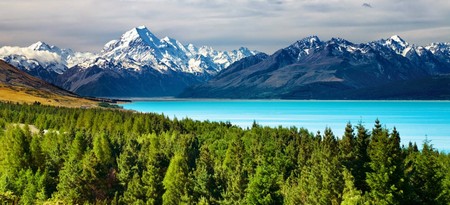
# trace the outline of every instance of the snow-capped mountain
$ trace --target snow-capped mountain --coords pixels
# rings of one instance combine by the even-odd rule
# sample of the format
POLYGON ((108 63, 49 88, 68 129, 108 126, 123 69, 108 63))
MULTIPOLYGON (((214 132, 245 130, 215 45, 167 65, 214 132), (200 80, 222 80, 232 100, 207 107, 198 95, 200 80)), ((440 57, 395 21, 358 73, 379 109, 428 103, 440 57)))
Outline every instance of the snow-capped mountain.
POLYGON ((378 41, 378 43, 393 50, 394 51, 398 54, 404 56, 405 56, 408 51, 408 50, 412 49, 412 46, 407 42, 403 40, 400 36, 396 35, 395 35, 385 40, 383 39, 378 41))
POLYGON ((70 49, 62 49, 56 46, 50 45, 40 41, 39 41, 27 47, 9 47, 7 46, 0 48, 0 58, 5 59, 11 64, 16 64, 21 68, 25 70, 29 70, 38 67, 61 74, 69 68, 81 63, 88 61, 97 57, 97 55, 87 52, 75 52, 70 49))
POLYGON ((440 87, 450 85, 450 55, 448 43, 435 43, 428 46, 418 46, 410 44, 398 36, 367 43, 356 44, 340 38, 333 38, 327 41, 322 41, 316 36, 311 36, 300 40, 285 48, 279 50, 270 56, 256 55, 236 62, 204 84, 185 90, 179 97, 220 98, 278 98, 301 99, 384 99, 390 98, 405 99, 447 99, 450 93, 439 93, 440 87))
POLYGON ((69 49, 61 49, 55 46, 46 44, 46 43, 39 41, 27 47, 14 47, 6 46, 0 48, 0 59, 4 60, 10 64, 51 83, 55 83, 57 76, 63 74, 67 69, 83 62, 85 62, 96 57, 96 55, 88 52, 83 53, 79 52, 75 52, 69 49))
MULTIPOLYGON (((171 82, 171 76, 177 76, 177 80, 182 81, 174 84, 179 85, 176 92, 169 88, 161 89, 172 95, 190 84, 204 82, 234 62, 257 53, 246 48, 230 51, 218 51, 206 46, 198 47, 191 44, 185 45, 175 39, 169 37, 159 38, 144 26, 139 26, 126 32, 118 39, 108 42, 99 53, 75 52, 70 49, 62 49, 56 46, 46 44, 40 41, 27 47, 0 47, 0 58, 13 65, 31 74, 75 92, 94 81, 99 84, 98 77, 104 73, 115 73, 114 76, 134 76, 136 82, 151 72, 154 80, 164 79, 171 82), (95 70, 96 76, 86 75, 93 73, 89 70, 95 70)), ((153 96, 154 87, 143 88, 141 94, 153 96)), ((83 95, 110 95, 99 91, 91 94, 87 88, 83 95)), ((110 94, 115 95, 112 88, 108 88, 110 94)), ((132 92, 128 92, 131 96, 135 96, 132 92)), ((159 95, 165 95, 162 90, 159 95)))
POLYGON ((291 49, 290 51, 295 55, 296 53, 298 59, 300 58, 308 55, 320 46, 322 43, 318 37, 316 36, 310 36, 298 41, 291 45, 291 49))
MULTIPOLYGON (((132 69, 137 71, 141 70, 144 66, 148 66, 162 73, 166 72, 169 70, 195 74, 196 75, 214 75, 234 62, 248 56, 256 54, 256 51, 251 51, 246 48, 242 48, 230 52, 224 51, 217 51, 209 47, 204 46, 199 48, 191 44, 185 45, 175 39, 167 37, 160 39, 153 34, 144 26, 140 26, 132 29, 122 35, 120 39, 111 41, 106 44, 99 55, 104 59, 111 61, 116 68, 132 69)), ((96 64, 101 67, 103 65, 96 64)))
POLYGON ((143 25, 126 32, 117 39, 107 43, 99 53, 89 53, 75 52, 70 49, 63 49, 40 42, 24 48, 16 47, 0 47, 0 58, 34 75, 81 95, 98 96, 135 97, 174 96, 179 94, 188 87, 205 84, 183 93, 185 97, 247 97, 305 98, 317 96, 336 96, 340 93, 390 83, 450 73, 450 43, 435 43, 425 46, 418 46, 409 43, 396 35, 389 38, 366 43, 356 44, 340 38, 333 38, 327 41, 321 41, 316 35, 302 39, 287 47, 279 50, 270 56, 243 48, 232 51, 218 51, 206 46, 198 47, 191 44, 185 44, 169 37, 159 38, 143 25))
POLYGON ((163 73, 169 70, 178 71, 200 75, 204 74, 213 75, 230 65, 232 63, 245 57, 259 53, 242 47, 240 49, 231 51, 217 51, 210 47, 204 46, 198 48, 192 44, 184 45, 177 40, 167 37, 160 39, 153 34, 144 26, 139 26, 128 31, 121 36, 120 39, 111 41, 106 44, 100 53, 96 54, 85 52, 75 52, 70 49, 62 49, 56 46, 50 45, 40 41, 24 48, 20 47, 9 47, 7 46, 0 48, 0 58, 24 70, 43 69, 61 74, 71 67, 78 66, 85 68, 96 66, 103 68, 116 69, 130 69, 138 71, 145 67, 150 67, 163 73))

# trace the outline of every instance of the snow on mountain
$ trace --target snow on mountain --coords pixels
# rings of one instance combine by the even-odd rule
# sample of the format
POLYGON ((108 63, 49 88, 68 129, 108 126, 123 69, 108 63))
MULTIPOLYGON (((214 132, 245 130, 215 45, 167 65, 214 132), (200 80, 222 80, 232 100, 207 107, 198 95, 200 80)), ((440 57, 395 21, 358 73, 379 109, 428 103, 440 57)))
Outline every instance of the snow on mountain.
POLYGON ((387 39, 382 39, 375 42, 372 42, 380 45, 390 49, 392 50, 399 55, 400 55, 409 59, 415 58, 419 57, 423 55, 427 55, 426 52, 431 50, 427 47, 419 46, 412 45, 407 42, 397 35, 395 35, 387 39))
MULTIPOLYGON (((64 73, 71 68, 77 68, 78 71, 70 72, 73 77, 78 72, 94 68, 99 72, 106 70, 119 71, 124 75, 130 72, 138 74, 157 72, 162 75, 175 73, 188 76, 202 82, 207 80, 235 62, 258 53, 242 47, 232 51, 219 51, 207 46, 198 47, 192 44, 184 44, 177 40, 169 37, 159 38, 144 26, 139 26, 126 32, 118 38, 105 44, 102 50, 97 54, 85 52, 76 52, 70 49, 63 49, 39 41, 27 47, 12 47, 6 46, 0 48, 0 58, 34 75, 41 77, 50 82, 59 75, 64 73)), ((355 44, 340 38, 333 38, 327 41, 322 41, 316 36, 311 36, 300 40, 288 47, 280 50, 286 59, 290 61, 300 61, 319 52, 325 51, 334 56, 343 56, 349 59, 351 63, 371 62, 379 55, 391 62, 405 63, 400 58, 406 58, 418 68, 427 67, 434 73, 440 73, 437 69, 442 67, 442 63, 450 63, 450 43, 434 43, 427 46, 416 46, 405 41, 398 34, 389 38, 367 43, 355 44)), ((68 80, 62 78, 61 82, 68 80)), ((82 77, 77 78, 82 81, 82 77)))
POLYGON ((292 57, 296 56, 297 62, 304 58, 312 55, 317 52, 319 52, 325 49, 329 50, 332 54, 337 56, 342 55, 348 55, 345 53, 350 53, 352 54, 357 53, 364 54, 368 52, 372 48, 364 44, 355 44, 341 38, 333 38, 327 41, 322 41, 316 36, 310 36, 296 42, 285 49, 285 50, 289 50, 290 54, 292 57))
POLYGON ((434 57, 449 63, 450 61, 450 43, 433 43, 427 46, 417 46, 407 42, 398 35, 395 35, 387 39, 383 39, 367 43, 354 44, 344 39, 338 38, 332 38, 331 40, 324 42, 320 41, 318 37, 314 36, 308 37, 298 41, 288 48, 298 50, 299 58, 306 56, 323 47, 320 46, 326 45, 334 48, 333 52, 336 54, 346 52, 353 53, 358 52, 364 54, 368 52, 377 52, 385 57, 399 55, 409 59, 413 62, 426 61, 434 57))
POLYGON ((99 56, 96 56, 98 55, 88 52, 74 52, 73 50, 69 49, 62 49, 58 47, 53 45, 49 45, 43 42, 39 41, 38 42, 33 44, 28 47, 29 48, 36 51, 47 51, 54 54, 58 55, 61 59, 60 63, 64 65, 65 67, 69 68, 84 62, 91 61, 99 56))
POLYGON ((298 57, 296 58, 300 59, 300 58, 308 55, 313 51, 318 48, 323 44, 317 36, 310 36, 296 42, 289 47, 287 48, 289 49, 293 52, 298 53, 298 57))
POLYGON ((58 74, 61 74, 71 67, 94 58, 96 55, 88 52, 84 53, 78 52, 74 52, 69 49, 61 49, 55 46, 46 44, 46 43, 39 41, 27 47, 13 47, 5 46, 0 48, 0 58, 15 66, 16 66, 24 70, 30 71, 36 69, 44 69, 48 71, 52 71, 58 74))
POLYGON ((412 46, 407 42, 403 40, 400 36, 396 35, 393 36, 387 39, 383 39, 376 42, 383 46, 387 47, 394 51, 398 54, 404 56, 405 56, 408 51, 412 49, 412 46))
POLYGON ((29 47, 21 48, 23 47, 12 47, 6 46, 0 48, 0 58, 11 64, 24 70, 28 70, 29 71, 35 69, 43 68, 47 68, 59 74, 63 73, 66 69, 63 63, 62 57, 55 53, 51 52, 47 50, 35 50, 29 47))
POLYGON ((153 68, 162 73, 169 71, 167 70, 178 71, 200 75, 214 75, 234 62, 248 56, 259 53, 255 51, 251 51, 246 48, 242 48, 230 52, 226 51, 217 51, 210 47, 204 46, 199 48, 191 44, 185 45, 175 39, 169 37, 165 37, 161 39, 157 37, 144 26, 140 26, 130 30, 125 33, 117 40, 113 40, 107 43, 101 52, 100 56, 111 61, 115 65, 122 64, 118 68, 139 70, 146 66, 153 68))
POLYGON ((450 63, 450 43, 433 43, 423 48, 429 51, 435 56, 438 58, 445 60, 446 60, 447 63, 450 63))
POLYGON ((386 96, 396 99, 419 99, 422 94, 426 96, 441 95, 440 87, 448 84, 450 69, 449 57, 443 57, 448 53, 448 44, 434 44, 424 47, 412 45, 397 36, 367 43, 353 43, 341 38, 335 38, 325 41, 320 41, 315 35, 300 40, 285 48, 280 49, 270 56, 264 57, 259 59, 254 56, 237 62, 205 83, 185 90, 178 97, 197 98, 223 98, 302 99, 387 99, 386 96), (391 89, 397 91, 390 93, 391 89))
POLYGON ((10 47, 6 46, 0 48, 0 58, 24 70, 36 70, 43 69, 47 71, 62 74, 68 69, 75 66, 86 69, 95 66, 105 69, 128 69, 136 71, 141 71, 141 69, 154 69, 164 74, 170 70, 198 75, 204 75, 209 76, 214 75, 234 62, 243 58, 257 53, 246 48, 230 51, 217 51, 210 47, 203 46, 199 48, 191 44, 185 45, 175 39, 168 37, 160 39, 144 26, 139 26, 126 32, 118 39, 108 42, 104 47, 100 53, 96 54, 85 52, 75 52, 70 49, 64 49, 39 41, 27 47, 10 47))
POLYGON ((37 51, 48 51, 53 50, 57 47, 51 46, 41 41, 39 41, 27 47, 30 49, 37 51))
POLYGON ((425 47, 426 49, 430 51, 434 54, 440 53, 444 55, 450 55, 450 43, 433 43, 425 47))

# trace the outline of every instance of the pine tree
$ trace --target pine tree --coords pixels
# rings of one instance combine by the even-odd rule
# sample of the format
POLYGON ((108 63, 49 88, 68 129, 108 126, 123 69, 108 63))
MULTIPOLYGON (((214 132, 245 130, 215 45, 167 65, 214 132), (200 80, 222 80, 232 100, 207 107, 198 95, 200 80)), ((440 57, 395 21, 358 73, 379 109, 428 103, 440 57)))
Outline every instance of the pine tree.
POLYGON ((58 191, 56 197, 63 200, 67 203, 75 204, 76 203, 81 203, 83 200, 82 192, 83 194, 83 186, 82 173, 83 169, 82 164, 83 154, 86 148, 85 136, 85 132, 77 132, 75 138, 71 144, 71 147, 68 154, 68 158, 59 174, 60 181, 57 187, 58 191))
POLYGON ((145 191, 142 185, 141 177, 136 173, 135 173, 132 178, 127 185, 127 188, 123 194, 123 197, 119 201, 123 204, 127 204, 144 205, 146 197, 145 196, 145 191))
POLYGON ((106 134, 102 133, 94 136, 93 143, 93 150, 97 159, 98 159, 100 163, 107 166, 112 164, 113 162, 113 157, 110 143, 106 134))
POLYGON ((33 171, 35 172, 38 170, 43 170, 47 167, 45 167, 46 163, 45 155, 44 154, 41 147, 41 142, 42 136, 38 136, 36 135, 32 137, 30 144, 30 165, 33 171))
POLYGON ((11 126, 7 128, 7 129, 4 137, 0 138, 1 140, 0 144, 3 149, 0 153, 0 159, 2 159, 0 162, 0 171, 6 173, 11 176, 17 175, 15 174, 22 169, 26 169, 31 166, 31 160, 30 145, 31 137, 29 131, 23 130, 17 126, 11 126))
POLYGON ((243 143, 240 138, 235 138, 230 144, 226 152, 225 158, 223 162, 223 169, 225 173, 226 188, 223 194, 224 203, 229 204, 238 204, 243 203, 244 198, 245 194, 245 190, 248 182, 247 175, 244 168, 244 160, 245 148, 243 143))
POLYGON ((366 173, 370 172, 370 168, 369 164, 370 160, 368 153, 368 149, 370 141, 370 136, 366 128, 362 124, 358 124, 357 129, 358 133, 357 134, 355 146, 355 158, 354 167, 351 172, 354 177, 355 183, 355 187, 359 190, 361 190, 363 194, 370 190, 370 189, 366 181, 366 173))
POLYGON ((369 195, 373 203, 378 204, 391 204, 400 202, 400 196, 402 192, 401 187, 402 175, 402 171, 400 166, 398 165, 402 163, 402 159, 398 152, 400 145, 397 139, 398 134, 395 130, 390 138, 387 130, 381 128, 378 120, 377 119, 372 135, 372 139, 370 143, 368 152, 371 160, 369 164, 372 170, 372 172, 367 173, 367 182, 371 189, 369 195))
POLYGON ((347 123, 345 130, 344 136, 342 138, 339 142, 339 147, 341 155, 340 161, 341 160, 343 165, 348 169, 352 171, 356 169, 355 164, 357 154, 356 151, 357 151, 356 146, 356 138, 353 132, 355 132, 354 131, 351 124, 347 123))
POLYGON ((187 196, 187 190, 188 176, 187 178, 188 173, 187 158, 181 153, 175 153, 171 160, 165 176, 163 182, 164 187, 165 191, 162 197, 163 201, 163 204, 169 205, 186 204, 190 201, 187 196))
POLYGON ((300 181, 299 177, 294 175, 289 176, 282 185, 281 190, 281 191, 283 195, 283 204, 290 205, 295 205, 300 204, 307 199, 302 198, 302 195, 301 190, 299 186, 300 181))
POLYGON ((345 167, 343 170, 343 177, 345 184, 343 191, 342 201, 341 205, 354 205, 363 204, 363 201, 362 192, 355 187, 354 184, 354 179, 350 171, 348 171, 345 167))
POLYGON ((145 169, 142 175, 142 181, 145 187, 146 191, 145 195, 147 200, 146 203, 149 204, 162 204, 162 196, 164 193, 164 188, 162 183, 163 181, 165 168, 169 165, 169 161, 160 150, 161 145, 158 138, 155 134, 149 135, 150 144, 148 148, 148 154, 145 169))
POLYGON ((250 179, 246 192, 245 199, 247 204, 281 204, 283 201, 280 191, 279 185, 278 183, 279 177, 276 172, 274 166, 267 163, 263 163, 263 164, 257 167, 255 175, 250 179))
POLYGON ((20 203, 23 204, 32 204, 36 202, 42 202, 47 199, 46 190, 45 191, 46 172, 42 173, 38 170, 35 174, 31 169, 26 169, 28 170, 22 170, 20 174, 19 178, 16 182, 21 183, 22 195, 20 198, 20 203))
POLYGON ((300 186, 300 191, 303 196, 301 204, 339 204, 341 200, 341 194, 343 188, 341 166, 339 162, 338 155, 337 142, 333 134, 329 128, 327 128, 324 133, 324 140, 317 144, 308 163, 308 165, 304 167, 301 173, 300 186))
POLYGON ((383 130, 382 127, 382 126, 378 118, 375 121, 375 123, 374 127, 372 131, 372 135, 375 136, 381 135, 383 130))
POLYGON ((198 160, 197 159, 197 164, 196 169, 193 174, 194 176, 194 185, 193 189, 194 201, 198 201, 198 202, 202 201, 205 203, 214 203, 219 199, 220 195, 220 191, 215 177, 214 162, 211 160, 209 148, 205 146, 203 146, 200 151, 200 156, 198 160))
POLYGON ((445 154, 441 153, 438 158, 438 163, 442 165, 442 169, 437 173, 435 177, 438 176, 442 176, 442 181, 440 182, 442 186, 442 190, 440 194, 439 195, 438 200, 440 204, 447 204, 450 200, 450 154, 445 154))
POLYGON ((32 164, 30 146, 31 136, 28 129, 22 129, 18 126, 8 126, 4 136, 0 136, 0 146, 2 149, 0 152, 0 193, 6 193, 11 192, 11 194, 20 197, 23 195, 28 183, 28 179, 32 180, 33 171, 31 169, 32 164))
POLYGON ((401 149, 400 140, 400 135, 396 128, 397 127, 394 127, 389 137, 389 148, 393 161, 391 166, 392 166, 394 171, 393 172, 392 176, 391 181, 398 189, 394 194, 395 198, 401 202, 404 194, 404 165, 403 167, 404 159, 404 155, 401 149))
POLYGON ((438 152, 434 150, 427 140, 423 145, 421 153, 419 152, 413 152, 408 155, 408 159, 411 163, 411 164, 406 171, 407 179, 408 186, 410 193, 407 193, 408 198, 406 199, 405 203, 412 204, 443 204, 439 197, 443 190, 442 182, 443 178, 442 174, 440 172, 442 168, 438 158, 438 152))
POLYGON ((134 139, 129 139, 125 144, 121 153, 117 159, 118 172, 117 176, 122 186, 126 186, 130 180, 134 177, 134 173, 141 169, 140 164, 138 158, 138 152, 140 151, 140 147, 138 142, 134 139))

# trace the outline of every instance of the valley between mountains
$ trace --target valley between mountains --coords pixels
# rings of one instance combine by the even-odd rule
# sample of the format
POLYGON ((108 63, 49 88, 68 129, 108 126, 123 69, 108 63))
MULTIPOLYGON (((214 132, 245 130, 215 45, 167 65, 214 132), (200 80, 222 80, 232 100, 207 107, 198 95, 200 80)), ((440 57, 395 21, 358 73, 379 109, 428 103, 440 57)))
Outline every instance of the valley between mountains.
POLYGON ((226 98, 249 99, 450 99, 450 43, 434 43, 424 46, 410 44, 398 36, 358 44, 339 38, 333 38, 327 41, 322 41, 315 35, 300 40, 285 48, 280 49, 271 55, 241 47, 232 51, 218 51, 206 46, 198 47, 191 44, 184 44, 169 37, 159 38, 143 25, 127 31, 119 38, 106 43, 103 49, 98 53, 77 52, 70 49, 64 49, 42 42, 38 42, 28 47, 13 47, 5 46, 0 48, 0 59, 36 77, 82 96, 109 97, 154 97, 171 96, 187 98, 226 98))

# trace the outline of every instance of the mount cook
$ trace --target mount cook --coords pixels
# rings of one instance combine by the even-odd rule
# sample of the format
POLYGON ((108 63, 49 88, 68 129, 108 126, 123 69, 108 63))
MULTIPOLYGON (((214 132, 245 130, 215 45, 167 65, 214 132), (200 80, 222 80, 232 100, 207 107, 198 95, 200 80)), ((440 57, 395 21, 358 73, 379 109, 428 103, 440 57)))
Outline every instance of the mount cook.
POLYGON ((259 53, 242 47, 237 50, 229 51, 217 51, 208 46, 197 47, 191 44, 185 45, 174 39, 167 37, 159 39, 144 26, 139 26, 124 33, 119 39, 108 42, 98 54, 86 52, 75 52, 70 49, 62 49, 55 46, 40 42, 24 48, 7 46, 0 48, 0 58, 14 66, 42 79, 83 96, 143 97, 170 96, 177 95, 187 87, 203 83, 234 62, 241 59, 259 53))

